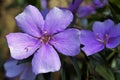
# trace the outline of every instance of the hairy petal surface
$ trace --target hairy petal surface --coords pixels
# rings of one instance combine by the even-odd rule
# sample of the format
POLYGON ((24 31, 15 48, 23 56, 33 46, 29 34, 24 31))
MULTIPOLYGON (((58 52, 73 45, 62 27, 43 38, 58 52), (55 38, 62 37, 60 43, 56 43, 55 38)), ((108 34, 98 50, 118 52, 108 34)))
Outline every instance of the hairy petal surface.
POLYGON ((6 71, 6 76, 12 78, 17 76, 20 75, 20 74, 23 70, 24 69, 24 65, 23 64, 17 65, 17 61, 15 60, 11 60, 7 61, 4 65, 4 67, 6 71))
POLYGON ((53 47, 48 44, 47 45, 43 44, 42 46, 35 54, 32 61, 33 72, 36 74, 42 73, 53 72, 58 71, 59 70, 61 65, 59 57, 57 53, 54 49, 53 47))
POLYGON ((48 32, 49 34, 53 34, 59 32, 59 31, 63 31, 71 22, 73 20, 73 16, 71 12, 69 10, 65 10, 54 7, 52 10, 50 10, 45 19, 45 26, 43 30, 48 32))
POLYGON ((42 16, 38 9, 35 7, 31 5, 27 6, 23 12, 17 16, 15 17, 17 24, 20 28, 21 30, 31 35, 36 37, 40 37, 41 35, 41 29, 42 29, 44 25, 44 21, 42 16))
POLYGON ((53 36, 53 40, 51 40, 51 44, 54 45, 55 48, 61 53, 65 55, 72 56, 73 56, 77 55, 80 51, 80 41, 79 37, 80 35, 80 31, 76 29, 68 29, 64 31, 57 34, 53 36))
POLYGON ((6 36, 9 48, 10 48, 10 50, 12 58, 17 59, 23 59, 27 58, 33 54, 40 45, 40 44, 37 39, 32 37, 27 34, 21 33, 11 33, 6 36))
POLYGON ((82 45, 83 43, 84 47, 82 49, 86 54, 88 56, 96 53, 97 52, 102 51, 100 50, 104 49, 104 44, 103 44, 96 40, 96 38, 94 34, 93 33, 93 32, 86 30, 81 30, 80 40, 82 45))

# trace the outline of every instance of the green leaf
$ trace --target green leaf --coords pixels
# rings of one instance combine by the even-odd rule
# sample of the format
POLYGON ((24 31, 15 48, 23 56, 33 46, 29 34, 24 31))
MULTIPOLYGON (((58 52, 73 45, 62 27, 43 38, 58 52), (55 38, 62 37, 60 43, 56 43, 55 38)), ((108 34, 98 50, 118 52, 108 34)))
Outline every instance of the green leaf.
POLYGON ((78 80, 81 80, 81 71, 77 62, 76 58, 74 57, 70 57, 71 60, 73 65, 78 77, 78 80))
POLYGON ((101 64, 97 65, 95 69, 98 74, 106 80, 115 80, 115 78, 111 70, 107 67, 103 65, 99 65, 101 64))
POLYGON ((120 0, 110 0, 108 1, 120 7, 120 6, 119 3, 120 5, 120 0))
POLYGON ((65 67, 65 62, 63 60, 62 64, 61 73, 61 80, 66 80, 66 76, 65 67))

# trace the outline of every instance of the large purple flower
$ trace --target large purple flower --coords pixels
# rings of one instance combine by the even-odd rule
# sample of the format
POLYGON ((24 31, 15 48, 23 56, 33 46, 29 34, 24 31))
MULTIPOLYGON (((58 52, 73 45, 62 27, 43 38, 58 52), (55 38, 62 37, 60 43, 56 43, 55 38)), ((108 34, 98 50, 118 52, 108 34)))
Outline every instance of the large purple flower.
POLYGON ((82 49, 88 56, 100 51, 103 49, 105 48, 103 47, 110 48, 114 48, 120 44, 120 22, 119 24, 115 26, 113 21, 109 19, 107 20, 106 20, 103 22, 96 21, 93 25, 93 32, 88 30, 83 30, 81 31, 80 40, 82 45, 83 43, 84 47, 82 49))
POLYGON ((26 7, 24 11, 15 18, 17 23, 19 27, 25 33, 11 33, 7 35, 7 39, 9 48, 10 48, 11 56, 16 59, 22 59, 27 58, 35 53, 32 60, 32 64, 33 70, 35 73, 36 74, 50 72, 58 71, 59 70, 61 65, 59 57, 56 51, 53 47, 55 47, 59 52, 65 54, 63 55, 73 56, 77 55, 80 51, 79 47, 80 45, 79 34, 79 30, 73 28, 71 29, 66 29, 66 28, 71 22, 73 18, 73 16, 71 12, 67 10, 62 10, 58 8, 55 7, 51 10, 49 12, 46 16, 45 20, 43 20, 43 18, 41 14, 38 9, 37 9, 33 6, 30 5, 26 7))
POLYGON ((19 64, 18 66, 17 63, 18 61, 14 60, 14 59, 9 60, 4 64, 4 67, 6 71, 6 75, 8 78, 10 78, 11 80, 13 80, 14 78, 19 77, 19 80, 34 80, 35 79, 35 74, 32 72, 32 67, 31 64, 28 63, 25 63, 25 64, 19 64), (12 79, 11 79, 12 78, 12 79))

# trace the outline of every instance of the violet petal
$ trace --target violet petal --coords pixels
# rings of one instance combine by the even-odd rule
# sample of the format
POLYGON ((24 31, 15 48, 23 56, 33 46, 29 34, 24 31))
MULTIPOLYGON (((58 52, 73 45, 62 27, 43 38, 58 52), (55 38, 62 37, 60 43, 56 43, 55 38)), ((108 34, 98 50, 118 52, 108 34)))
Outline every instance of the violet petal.
POLYGON ((78 11, 77 12, 79 17, 81 18, 89 16, 91 14, 95 14, 96 13, 95 9, 91 6, 86 5, 84 6, 79 7, 78 11))
POLYGON ((80 35, 80 31, 76 29, 68 29, 64 31, 57 34, 53 36, 53 40, 51 40, 51 44, 54 45, 55 48, 61 53, 65 55, 72 56, 73 56, 77 55, 80 51, 80 41, 79 37, 80 35))
POLYGON ((74 2, 72 1, 69 7, 69 10, 73 12, 74 14, 76 12, 83 0, 74 0, 74 2))
POLYGON ((35 80, 35 75, 32 70, 32 66, 31 65, 27 65, 26 64, 25 69, 22 73, 20 77, 20 80, 35 80))
POLYGON ((93 3, 96 8, 100 8, 105 6, 108 2, 108 0, 93 0, 93 3))
POLYGON ((61 65, 59 57, 57 53, 54 49, 53 47, 48 44, 44 45, 42 45, 42 46, 35 54, 32 61, 33 72, 36 74, 42 73, 53 72, 58 71, 59 70, 61 65))
POLYGON ((49 11, 49 12, 46 16, 45 20, 45 24, 44 31, 47 31, 49 33, 47 34, 52 34, 56 33, 60 31, 62 31, 70 24, 73 19, 73 17, 72 13, 68 10, 58 9, 60 8, 54 7, 53 9, 49 11))
POLYGON ((21 33, 11 33, 6 36, 9 48, 10 48, 10 50, 12 58, 17 59, 22 59, 27 58, 32 55, 39 46, 40 44, 37 40, 37 39, 32 37, 27 34, 21 33))
POLYGON ((106 45, 107 48, 113 48, 117 47, 120 43, 120 36, 118 37, 114 37, 109 39, 108 43, 106 45))
POLYGON ((41 31, 41 29, 42 29, 44 25, 44 21, 42 16, 38 9, 35 7, 31 5, 27 6, 23 12, 17 16, 15 17, 17 24, 20 28, 21 29, 23 29, 21 30, 31 35, 36 37, 40 37, 41 33, 40 35, 41 31))
POLYGON ((15 60, 11 60, 7 61, 4 65, 4 67, 6 71, 6 76, 12 78, 17 76, 21 74, 20 73, 23 71, 24 65, 24 64, 17 65, 17 61, 15 60))
POLYGON ((88 56, 96 53, 97 52, 102 51, 100 50, 104 49, 104 44, 103 44, 96 40, 95 36, 94 36, 93 32, 86 30, 81 30, 80 40, 82 45, 83 43, 84 47, 82 49, 86 54, 88 56))
POLYGON ((119 24, 115 26, 112 28, 111 29, 109 32, 109 34, 110 38, 115 37, 119 37, 120 35, 120 22, 119 24))
POLYGON ((109 32, 110 29, 114 26, 114 22, 112 20, 108 19, 108 20, 103 21, 105 22, 96 21, 93 25, 93 31, 95 34, 102 33, 100 34, 104 35, 109 32))

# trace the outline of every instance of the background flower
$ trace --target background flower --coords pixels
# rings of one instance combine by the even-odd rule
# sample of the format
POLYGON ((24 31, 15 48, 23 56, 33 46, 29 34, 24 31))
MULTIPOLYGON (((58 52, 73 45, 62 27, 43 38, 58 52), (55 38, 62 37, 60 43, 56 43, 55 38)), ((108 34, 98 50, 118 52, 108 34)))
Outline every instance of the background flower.
POLYGON ((35 79, 35 75, 32 71, 32 66, 28 63, 22 64, 18 64, 18 61, 14 60, 15 59, 11 59, 7 61, 4 65, 4 67, 6 71, 6 76, 11 79, 13 79, 17 77, 19 77, 19 80, 34 80, 35 79))
POLYGON ((119 33, 120 29, 120 24, 119 24, 115 26, 113 21, 109 19, 107 20, 106 20, 103 22, 96 21, 93 25, 93 32, 88 30, 83 30, 81 31, 80 40, 82 45, 83 43, 84 47, 82 49, 88 56, 96 53, 102 50, 106 47, 107 48, 114 48, 120 44, 120 31, 119 33))
POLYGON ((93 0, 93 3, 94 7, 99 8, 104 7, 108 2, 108 0, 93 0))

